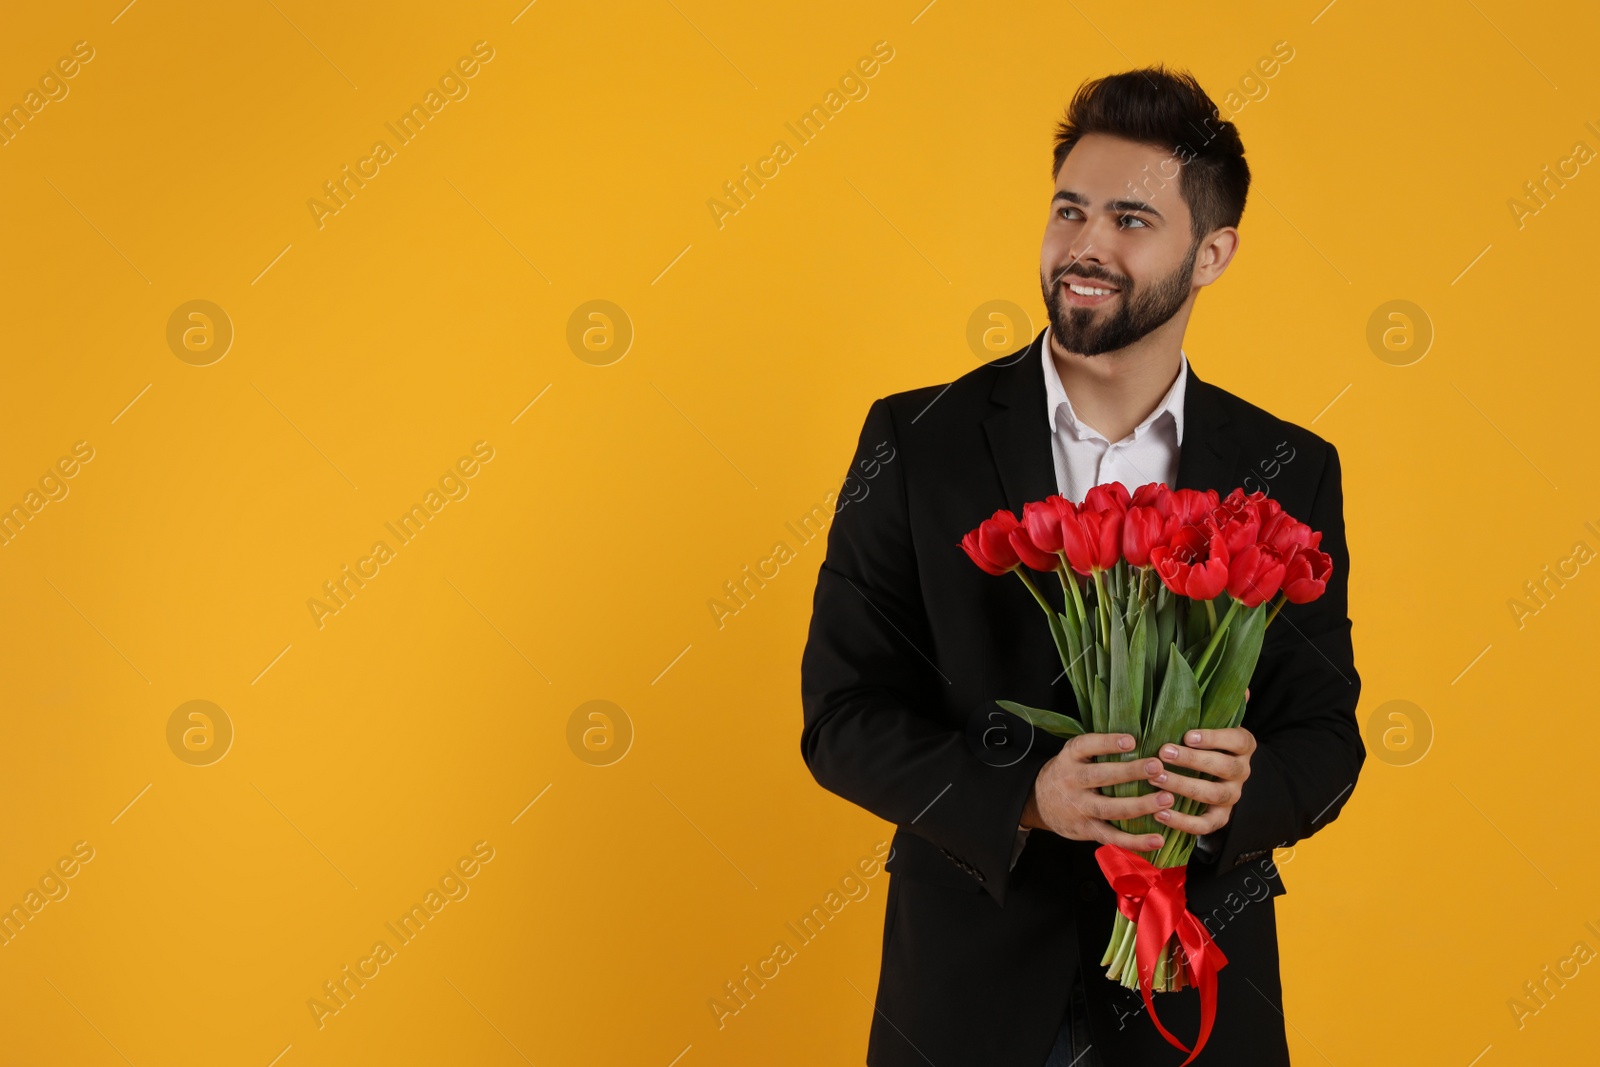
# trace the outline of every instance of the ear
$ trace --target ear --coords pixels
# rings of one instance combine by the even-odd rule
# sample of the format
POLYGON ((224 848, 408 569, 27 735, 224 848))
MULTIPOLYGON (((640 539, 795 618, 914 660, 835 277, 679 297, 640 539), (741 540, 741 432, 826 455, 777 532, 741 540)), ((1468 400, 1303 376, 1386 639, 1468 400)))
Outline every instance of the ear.
POLYGON ((1209 285, 1221 276, 1231 261, 1238 248, 1239 234, 1235 227, 1222 227, 1209 234, 1202 242, 1196 256, 1193 283, 1198 286, 1209 285))

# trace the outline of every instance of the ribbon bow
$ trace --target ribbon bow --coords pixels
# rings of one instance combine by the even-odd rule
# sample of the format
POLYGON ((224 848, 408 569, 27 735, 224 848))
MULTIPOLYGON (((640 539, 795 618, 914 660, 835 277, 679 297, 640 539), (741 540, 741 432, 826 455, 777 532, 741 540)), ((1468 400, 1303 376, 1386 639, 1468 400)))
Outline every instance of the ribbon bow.
POLYGON ((1167 1042, 1190 1054, 1180 1067, 1186 1067, 1203 1048, 1213 1027, 1216 1005, 1216 974, 1228 961, 1202 924, 1186 907, 1186 866, 1158 868, 1133 852, 1107 843, 1096 850, 1095 857, 1112 888, 1118 893, 1118 910, 1137 926, 1135 949, 1141 992, 1152 1021, 1167 1042), (1201 1003, 1201 1023, 1198 1039, 1192 1051, 1167 1030, 1157 1017, 1150 987, 1159 954, 1175 932, 1184 951, 1184 970, 1189 982, 1198 989, 1201 1003))

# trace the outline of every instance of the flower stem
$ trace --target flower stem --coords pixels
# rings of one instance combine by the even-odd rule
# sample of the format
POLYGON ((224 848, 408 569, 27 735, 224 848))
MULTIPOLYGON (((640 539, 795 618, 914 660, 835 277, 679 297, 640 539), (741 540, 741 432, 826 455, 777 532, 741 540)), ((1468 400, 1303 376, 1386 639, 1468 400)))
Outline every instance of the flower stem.
POLYGON ((1058 559, 1055 570, 1062 586, 1063 592, 1068 598, 1070 603, 1074 596, 1075 591, 1072 587, 1075 583, 1075 579, 1065 561, 1065 553, 1057 552, 1058 559))
POLYGON ((1136 945, 1137 933, 1136 924, 1122 916, 1119 910, 1118 916, 1121 920, 1122 932, 1121 941, 1117 944, 1112 966, 1120 982, 1125 986, 1131 988, 1138 988, 1136 945))
POLYGON ((1035 584, 1027 575, 1020 564, 1011 570, 1021 579, 1040 606, 1047 613, 1047 617, 1054 618, 1055 610, 1051 604, 1045 599, 1035 584))
MULTIPOLYGON (((1113 930, 1100 964, 1104 965, 1111 965, 1115 960, 1127 922, 1126 918, 1119 910, 1114 914, 1113 930)), ((1108 978, 1120 978, 1113 969, 1107 971, 1108 978)))
POLYGON ((1083 632, 1087 633, 1087 613, 1084 597, 1084 591, 1079 582, 1077 574, 1064 564, 1057 568, 1064 587, 1069 590, 1072 598, 1072 604, 1075 608, 1077 620, 1081 625, 1083 632))
POLYGON ((1095 567, 1093 574, 1097 595, 1097 614, 1100 624, 1100 635, 1102 647, 1109 648, 1110 632, 1110 607, 1103 578, 1104 570, 1095 567))
MULTIPOLYGON (((1193 671, 1196 677, 1201 676, 1213 653, 1219 644, 1230 623, 1238 611, 1241 602, 1235 598, 1220 623, 1216 625, 1209 642, 1198 661, 1193 667, 1193 671)), ((1214 609, 1211 601, 1206 601, 1207 610, 1214 616, 1214 609)))

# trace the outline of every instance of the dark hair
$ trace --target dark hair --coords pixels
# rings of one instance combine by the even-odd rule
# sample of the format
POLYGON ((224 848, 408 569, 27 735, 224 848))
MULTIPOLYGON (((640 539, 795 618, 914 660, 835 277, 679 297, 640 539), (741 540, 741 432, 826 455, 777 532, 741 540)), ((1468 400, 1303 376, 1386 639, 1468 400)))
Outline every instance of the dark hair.
MULTIPOLYGON (((1086 81, 1075 93, 1063 120, 1056 126, 1052 178, 1056 177, 1069 152, 1085 134, 1100 133, 1162 148, 1172 153, 1179 164, 1179 188, 1191 212, 1191 230, 1196 241, 1216 228, 1240 224, 1251 178, 1242 143, 1234 123, 1220 119, 1220 111, 1191 74, 1157 65, 1086 81)), ((1171 175, 1156 175, 1156 181, 1171 179, 1171 175)))

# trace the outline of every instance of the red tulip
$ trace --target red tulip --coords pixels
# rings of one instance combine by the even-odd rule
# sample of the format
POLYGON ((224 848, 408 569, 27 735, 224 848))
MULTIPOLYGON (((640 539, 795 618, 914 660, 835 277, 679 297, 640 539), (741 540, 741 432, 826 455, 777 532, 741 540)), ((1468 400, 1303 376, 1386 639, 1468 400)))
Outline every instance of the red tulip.
POLYGON ((1130 504, 1130 495, 1128 490, 1121 482, 1111 482, 1090 487, 1080 508, 1098 512, 1109 511, 1125 512, 1130 504))
POLYGON ((1172 515, 1178 518, 1182 525, 1194 525, 1213 518, 1219 506, 1219 497, 1216 490, 1210 489, 1202 491, 1185 488, 1172 490, 1171 497, 1172 515))
MULTIPOLYGON (((1009 531, 1009 542, 1020 561, 1032 569, 1040 571, 1054 571, 1059 557, 1053 552, 1041 550, 1030 538, 1028 527, 1020 524, 1009 531)), ((1036 506, 1030 503, 1028 507, 1036 506)))
POLYGON ((1295 548, 1319 549, 1322 532, 1313 530, 1307 525, 1279 510, 1268 519, 1264 519, 1258 538, 1261 543, 1271 545, 1286 561, 1295 548))
POLYGON ((1250 495, 1249 499, 1252 503, 1264 529, 1276 520, 1278 516, 1283 514, 1283 510, 1276 500, 1268 497, 1264 493, 1258 492, 1250 495))
POLYGON ((1215 518, 1226 540, 1231 558, 1236 556, 1250 546, 1258 543, 1261 524, 1259 505, 1266 497, 1259 492, 1246 497, 1242 489, 1236 488, 1218 504, 1215 518))
POLYGON ((1002 575, 1018 566, 1019 558, 1009 539, 1009 533, 1019 525, 1015 515, 1002 508, 963 537, 960 543, 961 547, 978 566, 991 575, 1002 575))
POLYGON ((1227 584, 1229 573, 1227 545, 1215 522, 1208 518, 1202 523, 1182 526, 1174 532, 1169 543, 1152 549, 1151 560, 1164 584, 1174 593, 1196 600, 1210 600, 1215 598, 1227 584))
POLYGON ((1086 497, 1085 505, 1080 507, 1074 515, 1062 513, 1061 522, 1064 551, 1073 570, 1088 577, 1097 569, 1106 569, 1114 566, 1121 554, 1121 532, 1123 513, 1115 508, 1105 511, 1088 510, 1086 497))
POLYGON ((1245 608, 1255 608, 1276 594, 1285 576, 1285 564, 1271 547, 1251 543, 1237 555, 1230 556, 1228 567, 1229 573, 1226 587, 1229 595, 1245 608))
POLYGON ((1154 507, 1164 516, 1170 513, 1172 490, 1163 482, 1156 483, 1147 483, 1137 488, 1131 496, 1129 507, 1154 507))
MULTIPOLYGON (((1313 547, 1307 548, 1302 547, 1293 553, 1286 562, 1286 569, 1282 584, 1283 593, 1289 602, 1299 604, 1310 602, 1323 595, 1332 567, 1331 556, 1313 547)), ((1315 535, 1320 542, 1320 531, 1315 535)))
POLYGON ((1122 552, 1131 566, 1143 567, 1149 565, 1151 549, 1166 542, 1166 520, 1155 506, 1141 506, 1136 504, 1130 507, 1123 520, 1122 531, 1122 552))
POLYGON ((1061 512, 1062 507, 1072 508, 1070 502, 1056 493, 1043 501, 1025 503, 1022 522, 1032 546, 1041 552, 1056 553, 1062 551, 1061 512))

